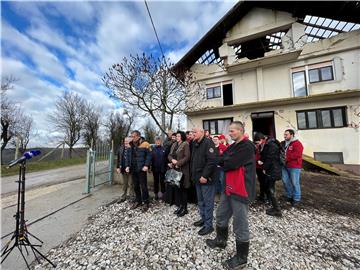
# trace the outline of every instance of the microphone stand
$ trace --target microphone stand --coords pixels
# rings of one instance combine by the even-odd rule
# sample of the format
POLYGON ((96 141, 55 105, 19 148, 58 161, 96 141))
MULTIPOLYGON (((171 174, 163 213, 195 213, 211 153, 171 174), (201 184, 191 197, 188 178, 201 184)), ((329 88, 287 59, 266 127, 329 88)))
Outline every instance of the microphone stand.
POLYGON ((26 159, 20 163, 19 170, 19 175, 18 186, 17 211, 14 216, 16 220, 16 227, 11 238, 5 245, 2 249, 1 259, 1 265, 12 251, 17 247, 20 253, 26 264, 28 269, 30 270, 30 266, 28 262, 25 257, 22 246, 24 248, 28 257, 29 253, 27 247, 29 247, 33 253, 36 259, 39 264, 41 263, 38 255, 44 259, 49 262, 55 269, 56 265, 50 261, 47 257, 40 252, 37 248, 42 246, 43 242, 38 238, 29 232, 26 224, 25 217, 25 179, 26 163, 26 159), (41 243, 39 244, 32 244, 30 241, 28 236, 31 236, 41 243), (10 248, 10 244, 14 239, 14 243, 10 248))

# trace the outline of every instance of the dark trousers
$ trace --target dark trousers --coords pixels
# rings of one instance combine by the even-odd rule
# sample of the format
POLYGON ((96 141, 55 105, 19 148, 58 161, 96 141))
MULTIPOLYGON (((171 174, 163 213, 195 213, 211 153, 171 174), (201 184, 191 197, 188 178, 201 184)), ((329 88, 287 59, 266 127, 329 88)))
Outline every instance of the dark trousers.
POLYGON ((276 198, 275 191, 275 181, 271 176, 265 175, 264 181, 265 191, 267 198, 271 201, 272 207, 278 210, 280 209, 276 198))
POLYGON ((137 202, 140 203, 144 202, 146 204, 150 203, 149 202, 149 196, 147 182, 147 173, 142 171, 138 172, 133 172, 132 177, 136 199, 137 202))
POLYGON ((156 196, 161 190, 161 193, 165 193, 165 181, 164 183, 165 177, 165 173, 159 172, 153 172, 154 182, 154 192, 156 196), (159 187, 160 185, 160 189, 159 191, 159 187))
POLYGON ((220 198, 220 202, 217 209, 216 214, 216 226, 223 228, 228 228, 229 222, 231 217, 233 217, 233 230, 235 234, 236 239, 242 242, 248 242, 250 237, 248 219, 249 204, 245 204, 238 200, 229 196, 224 193, 222 193, 220 198))
POLYGON ((187 203, 188 197, 187 192, 188 190, 184 188, 180 188, 176 187, 175 191, 176 201, 180 202, 179 203, 179 206, 184 208, 187 209, 187 203))
POLYGON ((257 178, 259 182, 260 186, 260 193, 259 197, 262 199, 265 199, 266 186, 265 185, 265 176, 263 172, 263 169, 259 168, 256 169, 257 178))

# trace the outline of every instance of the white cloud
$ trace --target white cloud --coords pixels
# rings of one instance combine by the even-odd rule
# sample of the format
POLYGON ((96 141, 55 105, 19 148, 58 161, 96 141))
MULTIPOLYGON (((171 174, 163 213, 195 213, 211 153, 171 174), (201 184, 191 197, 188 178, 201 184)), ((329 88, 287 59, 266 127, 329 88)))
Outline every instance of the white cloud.
POLYGON ((66 72, 64 67, 57 57, 53 54, 48 51, 46 47, 32 40, 27 36, 19 31, 8 24, 3 22, 2 25, 2 40, 7 46, 11 46, 15 50, 21 51, 25 55, 31 58, 32 62, 36 65, 36 67, 41 74, 49 76, 63 82, 66 78, 66 72))
MULTIPOLYGON (((15 12, 30 23, 19 31, 9 22, 2 18, 2 42, 3 46, 2 55, 2 65, 3 75, 13 75, 19 79, 14 90, 9 95, 18 102, 33 116, 39 136, 32 145, 53 143, 54 137, 58 138, 59 133, 54 131, 47 120, 47 116, 53 110, 56 97, 62 94, 65 89, 76 92, 89 101, 104 108, 104 114, 117 109, 116 103, 107 96, 105 87, 102 85, 101 78, 105 71, 113 64, 121 61, 123 57, 132 54, 141 53, 145 50, 150 51, 158 51, 158 45, 145 6, 143 2, 50 2, 23 3, 13 2, 10 6, 15 12), (73 33, 69 34, 66 29, 59 25, 59 20, 70 26, 73 33), (61 86, 52 83, 48 78, 54 79, 61 82, 61 86), (31 66, 26 58, 30 58, 35 67, 31 66), (69 76, 67 69, 71 70, 73 76, 69 76), (50 19, 55 18, 56 22, 50 19)), ((162 44, 172 62, 178 61, 231 7, 234 2, 149 2, 148 4, 162 44)))

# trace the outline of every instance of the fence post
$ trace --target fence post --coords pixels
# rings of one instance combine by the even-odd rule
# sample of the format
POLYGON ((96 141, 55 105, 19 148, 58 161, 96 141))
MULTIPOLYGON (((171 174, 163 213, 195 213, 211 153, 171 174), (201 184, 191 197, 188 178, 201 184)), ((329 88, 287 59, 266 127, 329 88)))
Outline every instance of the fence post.
POLYGON ((114 151, 114 146, 113 139, 111 143, 111 148, 109 152, 109 175, 108 175, 109 177, 108 182, 109 180, 110 184, 113 184, 113 177, 114 171, 113 173, 114 167, 114 156, 113 149, 114 151))
POLYGON ((96 160, 97 154, 96 156, 96 151, 91 151, 92 155, 92 176, 91 178, 92 188, 96 187, 95 186, 95 182, 96 166, 96 160))
POLYGON ((88 194, 90 193, 90 186, 91 170, 91 157, 90 150, 91 152, 90 148, 87 152, 86 167, 86 174, 85 189, 85 193, 88 194))

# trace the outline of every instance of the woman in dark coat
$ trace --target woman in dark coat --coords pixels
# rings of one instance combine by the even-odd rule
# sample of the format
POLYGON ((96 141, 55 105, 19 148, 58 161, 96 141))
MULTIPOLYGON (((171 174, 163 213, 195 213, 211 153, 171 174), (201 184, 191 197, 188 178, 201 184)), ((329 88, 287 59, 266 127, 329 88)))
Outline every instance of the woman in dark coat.
POLYGON ((176 138, 177 142, 172 145, 168 158, 169 162, 169 167, 173 168, 182 172, 182 177, 180 185, 180 188, 176 187, 175 191, 176 195, 179 199, 180 205, 178 209, 174 213, 181 217, 188 213, 187 208, 187 192, 191 185, 190 178, 190 169, 189 165, 190 159, 190 150, 189 145, 186 141, 186 136, 185 132, 177 131, 176 138))

